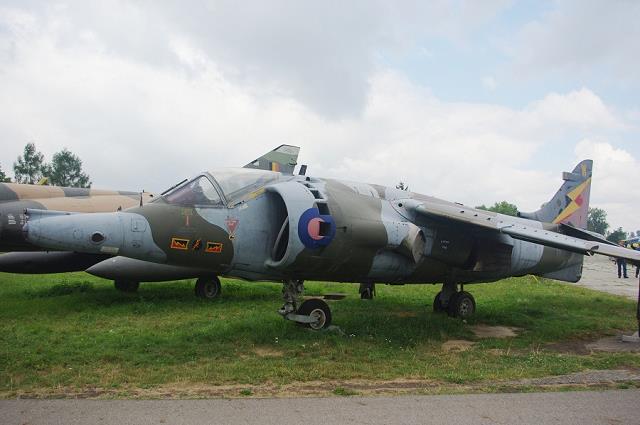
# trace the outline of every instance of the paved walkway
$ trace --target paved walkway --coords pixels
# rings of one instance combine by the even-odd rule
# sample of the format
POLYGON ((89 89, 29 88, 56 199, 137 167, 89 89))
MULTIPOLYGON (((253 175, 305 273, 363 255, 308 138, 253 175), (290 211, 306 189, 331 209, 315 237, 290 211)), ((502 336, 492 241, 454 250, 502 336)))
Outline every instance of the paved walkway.
POLYGON ((0 422, 5 425, 76 424, 126 425, 165 424, 262 424, 266 425, 301 424, 309 425, 340 424, 434 424, 478 425, 487 424, 580 424, 640 424, 640 390, 616 390, 600 392, 584 392, 460 395, 388 397, 350 397, 279 399, 147 400, 18 400, 0 401, 0 422))
POLYGON ((638 280, 635 276, 635 266, 628 265, 628 279, 620 278, 617 277, 617 265, 606 256, 598 255, 590 257, 585 257, 583 272, 583 277, 576 285, 624 296, 636 300, 638 295, 638 280))

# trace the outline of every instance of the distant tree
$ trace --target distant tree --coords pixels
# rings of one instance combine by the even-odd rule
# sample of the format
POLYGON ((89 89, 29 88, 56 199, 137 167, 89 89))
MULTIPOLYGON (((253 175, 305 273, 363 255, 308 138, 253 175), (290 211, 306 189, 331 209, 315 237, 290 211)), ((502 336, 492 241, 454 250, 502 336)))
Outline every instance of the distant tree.
POLYGON ((20 183, 36 184, 43 176, 44 162, 44 158, 43 154, 37 151, 34 143, 28 143, 24 149, 23 156, 18 156, 17 160, 13 165, 15 182, 20 183))
POLYGON ((0 165, 0 182, 11 182, 11 179, 7 177, 3 170, 2 169, 0 165))
POLYGON ((475 207, 482 210, 491 211, 502 214, 507 215, 513 216, 517 216, 518 210, 517 206, 506 201, 502 201, 500 202, 496 202, 492 207, 487 207, 483 205, 475 207))
POLYGON ((606 238, 608 241, 612 242, 617 243, 621 240, 623 240, 627 239, 627 232, 625 232, 620 226, 619 228, 610 233, 606 238))
POLYGON ((595 208, 589 208, 588 213, 588 217, 587 228, 588 230, 596 232, 600 234, 605 235, 609 227, 610 227, 607 221, 607 213, 602 209, 593 207, 595 208))
POLYGON ((400 181, 396 186, 397 190, 398 189, 406 191, 409 191, 409 188, 404 182, 400 181))
POLYGON ((54 154, 52 162, 45 167, 45 173, 49 179, 50 185, 87 188, 91 187, 90 177, 82 171, 82 162, 80 158, 65 148, 63 150, 54 154))

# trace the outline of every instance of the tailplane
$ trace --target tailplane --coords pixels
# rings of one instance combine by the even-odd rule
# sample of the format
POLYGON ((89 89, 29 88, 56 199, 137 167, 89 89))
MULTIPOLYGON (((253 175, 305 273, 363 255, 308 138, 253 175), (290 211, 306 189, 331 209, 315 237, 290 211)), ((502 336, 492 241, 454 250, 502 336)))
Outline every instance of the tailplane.
POLYGON ((583 160, 574 169, 571 173, 565 171, 562 177, 564 182, 551 200, 543 205, 538 211, 531 213, 517 213, 521 217, 549 223, 560 224, 560 223, 579 228, 586 229, 592 173, 593 160, 583 160))
POLYGON ((244 166, 243 168, 250 168, 274 171, 280 172, 286 174, 292 175, 295 167, 297 164, 297 160, 300 149, 299 147, 290 145, 283 144, 259 158, 244 166))

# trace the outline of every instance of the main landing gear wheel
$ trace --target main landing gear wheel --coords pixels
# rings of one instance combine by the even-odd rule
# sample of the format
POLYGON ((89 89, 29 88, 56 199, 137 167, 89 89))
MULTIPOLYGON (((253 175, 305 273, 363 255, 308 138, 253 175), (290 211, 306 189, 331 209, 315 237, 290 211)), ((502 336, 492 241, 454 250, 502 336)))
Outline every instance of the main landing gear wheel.
POLYGON ((304 301, 298 309, 296 314, 303 316, 308 316, 315 320, 309 323, 299 323, 314 330, 326 328, 330 326, 332 318, 330 309, 327 303, 321 299, 313 298, 304 301))
POLYGON ((451 297, 447 309, 448 315, 452 317, 458 317, 462 319, 466 319, 472 316, 475 312, 476 308, 476 304, 474 299, 471 294, 465 291, 460 291, 462 292, 458 292, 451 297))
POLYGON ((330 309, 328 305, 324 300, 316 298, 312 298, 300 303, 304 290, 304 284, 303 280, 292 279, 283 281, 283 288, 282 292, 283 296, 284 304, 278 312, 283 318, 314 330, 318 330, 329 327, 332 318, 330 309))
POLYGON ((114 283, 115 288, 120 291, 123 292, 129 293, 133 293, 137 291, 139 287, 139 282, 135 281, 119 280, 115 280, 114 283))
POLYGON ((437 313, 441 313, 446 311, 448 309, 443 305, 442 300, 442 292, 438 292, 434 299, 433 304, 433 311, 437 313))
POLYGON ((200 298, 209 300, 213 300, 219 297, 221 293, 221 284, 218 278, 214 276, 215 277, 202 277, 197 279, 195 286, 195 292, 196 296, 200 298))

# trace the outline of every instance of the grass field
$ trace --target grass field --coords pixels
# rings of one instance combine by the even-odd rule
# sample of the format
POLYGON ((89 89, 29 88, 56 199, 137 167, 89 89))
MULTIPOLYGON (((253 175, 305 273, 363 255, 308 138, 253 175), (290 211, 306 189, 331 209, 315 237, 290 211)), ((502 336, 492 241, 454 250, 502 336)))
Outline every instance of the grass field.
POLYGON ((194 386, 247 385, 240 394, 251 395, 251 385, 330 380, 350 380, 429 379, 437 382, 465 384, 562 374, 589 369, 640 368, 640 354, 563 353, 550 348, 551 343, 588 339, 635 328, 635 303, 622 298, 531 277, 508 279, 494 284, 467 286, 478 302, 478 313, 468 324, 431 311, 432 300, 439 287, 428 285, 391 287, 379 285, 375 301, 360 301, 356 285, 307 283, 307 296, 339 291, 350 295, 344 300, 331 303, 335 323, 342 332, 313 332, 281 319, 275 312, 280 306, 280 284, 223 280, 223 297, 211 303, 194 298, 192 281, 143 284, 137 294, 117 293, 110 282, 81 273, 59 275, 25 276, 0 273, 0 398, 21 395, 55 395, 99 389, 108 390, 113 396, 127 396, 132 390, 194 386), (483 339, 466 352, 443 352, 442 343, 451 339, 476 340, 468 327, 477 323, 520 327, 519 336, 506 339, 483 339))

